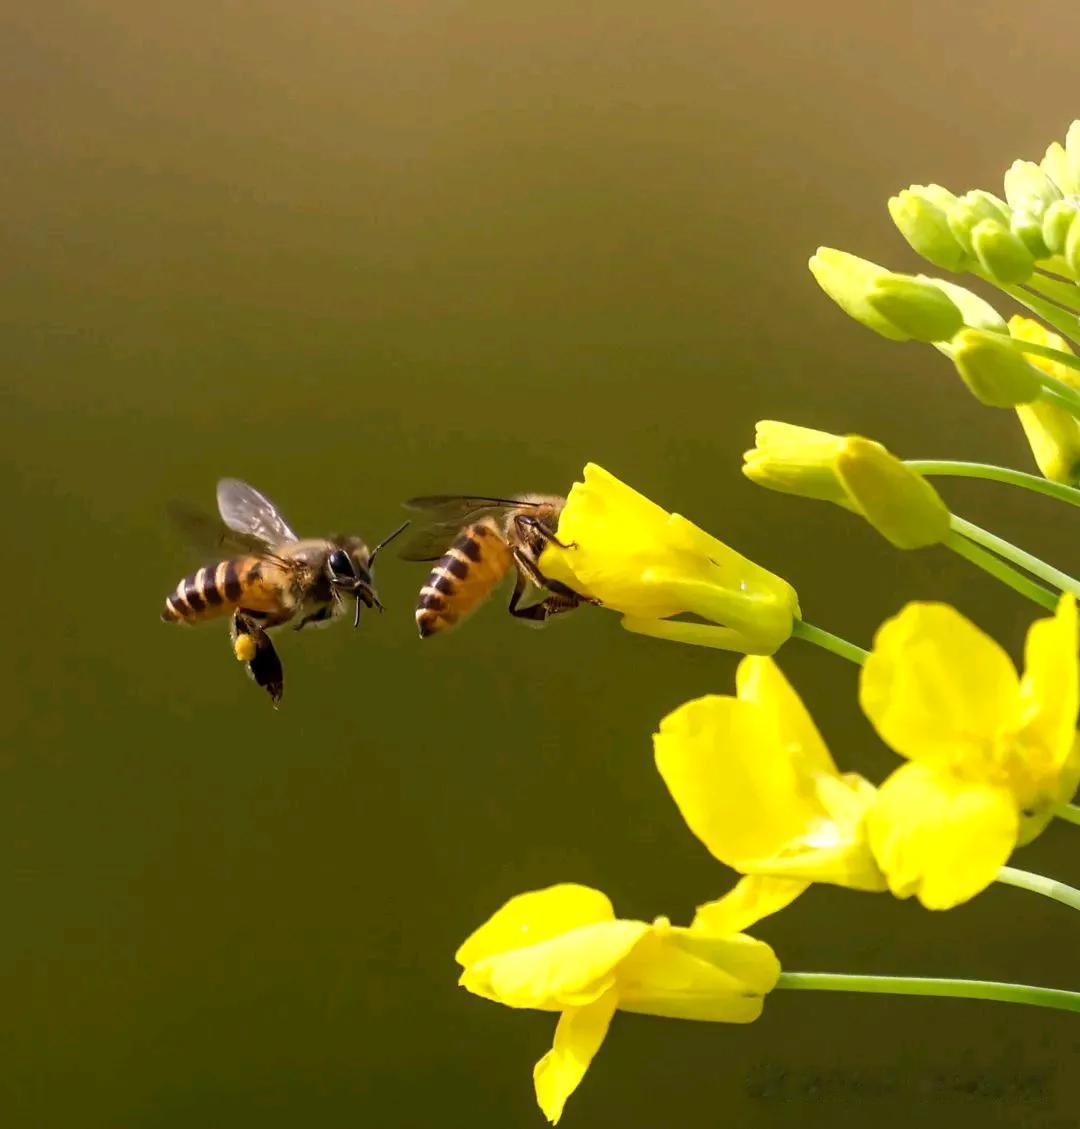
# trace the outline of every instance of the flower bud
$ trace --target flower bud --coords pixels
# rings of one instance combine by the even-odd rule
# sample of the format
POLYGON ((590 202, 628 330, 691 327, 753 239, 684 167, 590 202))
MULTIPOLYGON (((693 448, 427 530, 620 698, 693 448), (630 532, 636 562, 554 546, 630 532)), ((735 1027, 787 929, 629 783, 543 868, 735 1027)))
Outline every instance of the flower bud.
POLYGON ((1074 178, 1074 182, 1080 183, 1080 119, 1072 121, 1066 135, 1065 148, 1067 162, 1074 178))
MULTIPOLYGON (((1066 150, 1060 143, 1054 142, 1047 149, 1040 167, 1065 196, 1080 194, 1080 169, 1075 166, 1066 150)), ((1080 144, 1075 141, 1072 144, 1074 153, 1080 144)))
POLYGON ((922 186, 914 185, 890 199, 888 205, 890 215, 903 237, 915 251, 937 267, 951 271, 963 270, 968 256, 950 229, 947 212, 957 197, 938 185, 922 186))
POLYGON ((765 420, 757 422, 754 448, 744 453, 743 473, 756 484, 781 492, 832 502, 850 508, 845 492, 835 473, 834 458, 845 442, 840 436, 773 420, 765 420))
POLYGON ((1050 252, 1044 241, 1041 221, 1030 211, 1020 209, 1013 212, 1010 222, 1010 227, 1012 231, 1023 243, 1033 258, 1039 260, 1049 257, 1050 252))
POLYGON ((866 300, 867 292, 877 280, 888 277, 891 272, 871 262, 832 248, 821 247, 809 261, 809 268, 822 289, 852 318, 882 336, 895 341, 909 340, 908 335, 872 307, 866 300))
POLYGON ((1034 267, 1034 259, 1021 239, 1006 226, 995 220, 985 219, 975 225, 970 234, 972 247, 983 269, 996 281, 1002 284, 1021 283, 1029 278, 1034 267))
POLYGON ((887 274, 873 281, 866 295, 867 303, 906 337, 916 340, 930 342, 950 339, 963 325, 963 315, 943 290, 916 277, 893 274, 887 274))
POLYGON ((1042 228, 1043 240, 1053 254, 1062 254, 1065 248, 1069 232, 1077 213, 1077 206, 1069 201, 1061 200, 1051 205, 1044 216, 1042 228))
POLYGON ((1069 229, 1064 248, 1064 257, 1075 278, 1080 278, 1080 222, 1073 222, 1069 229))
POLYGON ((960 197, 948 210, 948 220, 950 229, 957 240, 968 254, 974 256, 975 252, 972 243, 971 234, 976 225, 985 219, 994 220, 1007 227, 1009 222, 1009 211, 1007 206, 991 194, 981 190, 973 190, 960 197))
POLYGON ((869 522, 898 549, 914 549, 941 543, 949 535, 951 513, 933 487, 920 475, 908 467, 879 444, 857 436, 848 436, 835 461, 837 473, 852 499, 869 522))
POLYGON ((960 311, 965 325, 972 328, 1003 332, 1007 332, 1007 323, 989 303, 973 292, 957 284, 945 280, 919 275, 920 280, 935 286, 942 290, 960 311))
POLYGON ((1026 210, 1037 216, 1041 216, 1050 205, 1062 197, 1061 191, 1038 164, 1028 161, 1017 160, 1004 175, 1004 188, 1006 199, 1011 208, 1026 210))
POLYGON ((984 405, 1007 408, 1029 403, 1039 397, 1041 385, 1038 373, 1009 342, 998 335, 965 328, 952 341, 952 358, 959 374, 975 397, 984 405))

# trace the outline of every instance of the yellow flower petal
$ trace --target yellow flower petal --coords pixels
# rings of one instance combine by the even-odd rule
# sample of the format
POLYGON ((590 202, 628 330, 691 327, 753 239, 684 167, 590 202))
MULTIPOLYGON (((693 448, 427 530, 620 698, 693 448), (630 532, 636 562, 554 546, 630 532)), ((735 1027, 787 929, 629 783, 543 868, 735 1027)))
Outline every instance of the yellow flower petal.
POLYGON ((805 891, 811 883, 800 879, 780 878, 757 875, 744 876, 725 896, 699 906, 690 928, 695 932, 723 936, 738 933, 762 919, 783 909, 805 891))
POLYGON ((821 813, 809 791, 801 787, 788 751, 777 743, 775 723, 766 711, 753 703, 714 695, 689 702, 664 718, 654 740, 656 765, 689 828, 720 861, 733 866, 743 859, 774 855, 802 834, 821 813))
POLYGON ((743 473, 757 484, 782 492, 831 502, 851 509, 845 489, 837 476, 833 461, 844 442, 843 437, 778 421, 765 420, 757 422, 754 448, 744 453, 743 473))
POLYGON ((774 662, 767 658, 749 657, 740 664, 737 680, 739 699, 711 696, 688 703, 664 719, 654 741, 657 766, 689 827, 721 861, 742 872, 794 878, 803 882, 826 881, 869 890, 884 890, 884 881, 871 855, 863 829, 864 814, 875 793, 871 785, 855 776, 842 777, 805 708, 774 662))
MULTIPOLYGON (((1080 481, 1080 422, 1069 411, 1055 404, 1034 402, 1015 408, 1040 471, 1047 479, 1073 485, 1080 481)), ((1037 321, 1017 315, 1009 320, 1009 332, 1014 339, 1048 347, 1065 352, 1071 351, 1063 338, 1049 331, 1037 321)), ((1034 354, 1023 354, 1030 363, 1047 374, 1073 387, 1080 387, 1080 374, 1071 367, 1034 354)))
POLYGON ((1028 633, 1025 654, 1025 670, 1020 687, 1023 726, 1018 739, 1029 756, 1043 761, 1048 774, 1056 774, 1070 754, 1074 743, 1080 696, 1078 681, 1078 631, 1076 600, 1071 594, 1062 595, 1055 617, 1035 621, 1028 633))
POLYGON ((1015 724, 1019 707, 1019 682, 1014 666, 1002 648, 949 605, 913 602, 879 628, 872 651, 863 668, 860 685, 860 705, 884 741, 899 754, 913 760, 942 763, 965 763, 973 769, 991 764, 997 738, 1015 724))
POLYGON ((557 1010, 587 1004, 597 999, 614 984, 616 967, 651 927, 643 922, 617 920, 582 926, 535 945, 492 954, 468 965, 460 977, 460 984, 475 994, 511 1007, 557 1010))
POLYGON ((917 896, 927 909, 948 909, 969 899, 990 884, 1016 844, 1020 819, 1009 790, 965 780, 946 770, 936 770, 920 763, 910 763, 895 771, 879 790, 878 799, 867 817, 871 847, 894 895, 901 897, 917 896))
POLYGON ((610 900, 600 891, 580 885, 567 883, 525 893, 512 898, 462 944, 454 956, 458 963, 467 966, 487 956, 532 945, 557 936, 582 925, 614 920, 615 916, 610 900))
POLYGON ((753 656, 740 661, 736 674, 736 692, 738 699, 755 705, 770 718, 775 727, 775 740, 780 747, 788 752, 800 771, 837 775, 838 769, 810 714, 776 663, 767 658, 753 656))
POLYGON ((697 935, 671 927, 651 931, 622 963, 616 979, 620 1010, 669 1018, 736 1023, 751 1022, 761 1014, 764 996, 775 984, 781 968, 769 945, 749 937, 711 937, 705 934, 697 935))
POLYGON ((557 1124, 562 1115, 565 1103, 581 1082, 593 1058, 603 1043, 616 1008, 617 995, 612 989, 588 1006, 568 1009, 562 1015, 557 1025, 552 1049, 535 1065, 533 1077, 537 1101, 546 1118, 553 1124, 557 1124))
POLYGON ((565 548, 551 542, 538 562, 544 575, 594 599, 634 620, 663 619, 689 612, 733 630, 736 647, 769 654, 790 636, 799 605, 793 588, 780 578, 748 560, 676 513, 669 514, 597 465, 586 466, 583 482, 574 485, 562 512, 557 533, 565 548))
POLYGON ((951 513, 930 483, 879 444, 858 436, 848 436, 835 458, 836 472, 852 502, 878 532, 899 549, 915 549, 941 543, 949 534, 951 513))

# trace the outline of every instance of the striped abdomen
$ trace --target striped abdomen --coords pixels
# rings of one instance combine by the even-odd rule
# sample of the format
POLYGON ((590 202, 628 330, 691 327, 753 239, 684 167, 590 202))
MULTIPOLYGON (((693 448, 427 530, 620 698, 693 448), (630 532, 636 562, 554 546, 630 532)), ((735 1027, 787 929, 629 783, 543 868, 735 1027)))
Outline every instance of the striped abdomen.
POLYGON ((434 566, 420 594, 415 614, 419 633, 422 638, 451 627, 480 604, 512 567, 513 558, 509 547, 492 519, 485 519, 464 528, 452 545, 434 566))
POLYGON ((256 556, 223 560, 215 566, 203 568, 181 580, 174 592, 167 596, 161 618, 166 622, 194 623, 228 614, 239 606, 252 610, 281 612, 283 591, 277 567, 256 556))

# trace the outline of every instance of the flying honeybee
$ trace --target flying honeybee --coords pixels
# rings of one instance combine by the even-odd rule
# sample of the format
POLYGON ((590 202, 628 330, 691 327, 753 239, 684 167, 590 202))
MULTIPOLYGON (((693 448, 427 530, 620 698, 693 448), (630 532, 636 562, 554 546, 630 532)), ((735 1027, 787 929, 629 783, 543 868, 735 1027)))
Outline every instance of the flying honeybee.
POLYGON ((266 630, 293 621, 297 630, 307 625, 329 621, 345 613, 347 597, 355 601, 353 624, 358 627, 361 607, 383 609, 374 587, 372 568, 378 551, 407 527, 407 522, 369 551, 362 539, 354 536, 302 540, 294 533, 274 505, 256 489, 238 479, 224 478, 217 485, 217 504, 224 526, 186 507, 174 508, 174 516, 198 542, 211 544, 218 555, 233 554, 182 579, 166 600, 161 616, 165 622, 191 624, 231 615, 231 635, 235 656, 245 662, 255 682, 267 691, 276 706, 283 693, 283 667, 266 630))
POLYGON ((557 523, 566 499, 556 496, 524 493, 511 499, 444 495, 417 497, 405 503, 406 508, 423 513, 426 522, 404 545, 399 556, 413 561, 437 561, 420 592, 415 614, 420 638, 448 629, 481 604, 510 570, 516 568, 515 582, 508 606, 510 615, 537 623, 585 604, 598 602, 542 575, 538 561, 549 542, 567 548, 556 536, 557 523), (542 600, 526 606, 520 604, 530 586, 547 593, 542 600))

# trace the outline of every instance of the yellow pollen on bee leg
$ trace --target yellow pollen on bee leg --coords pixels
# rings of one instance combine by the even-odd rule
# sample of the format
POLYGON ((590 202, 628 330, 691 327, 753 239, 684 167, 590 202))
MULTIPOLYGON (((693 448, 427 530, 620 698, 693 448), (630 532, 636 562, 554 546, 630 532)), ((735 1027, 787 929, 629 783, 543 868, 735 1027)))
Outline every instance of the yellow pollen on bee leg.
POLYGON ((240 635, 233 641, 233 647, 235 658, 241 662, 250 662, 255 657, 256 651, 256 645, 254 639, 249 635, 240 635))

